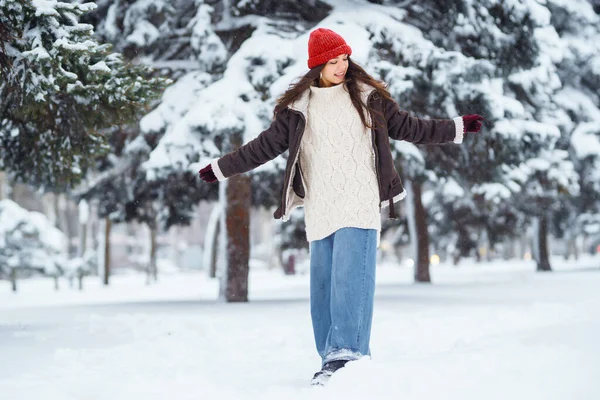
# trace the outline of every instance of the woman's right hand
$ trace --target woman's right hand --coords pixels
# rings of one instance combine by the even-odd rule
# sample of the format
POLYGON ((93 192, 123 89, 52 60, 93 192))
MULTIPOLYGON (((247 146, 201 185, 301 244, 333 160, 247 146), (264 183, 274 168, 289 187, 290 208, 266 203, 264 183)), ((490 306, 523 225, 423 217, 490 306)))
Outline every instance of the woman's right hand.
POLYGON ((213 183, 217 181, 217 179, 212 169, 212 168, 211 164, 209 164, 203 168, 199 171, 200 177, 203 181, 210 183, 213 183))

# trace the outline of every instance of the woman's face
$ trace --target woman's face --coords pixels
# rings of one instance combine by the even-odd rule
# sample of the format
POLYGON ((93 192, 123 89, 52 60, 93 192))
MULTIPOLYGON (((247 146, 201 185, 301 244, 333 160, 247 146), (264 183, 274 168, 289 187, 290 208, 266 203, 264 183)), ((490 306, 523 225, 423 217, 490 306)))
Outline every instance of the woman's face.
POLYGON ((325 87, 336 85, 344 81, 346 73, 348 66, 348 54, 343 54, 339 56, 328 61, 325 65, 321 72, 320 86, 325 87))

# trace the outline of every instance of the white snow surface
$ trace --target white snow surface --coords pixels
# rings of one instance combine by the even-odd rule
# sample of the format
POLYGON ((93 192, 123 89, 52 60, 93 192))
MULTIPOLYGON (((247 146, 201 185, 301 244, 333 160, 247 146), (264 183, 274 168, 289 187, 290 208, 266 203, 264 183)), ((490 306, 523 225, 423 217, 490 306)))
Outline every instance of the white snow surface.
POLYGON ((432 267, 433 285, 412 284, 412 269, 381 261, 378 268, 376 301, 371 345, 373 358, 357 361, 336 373, 325 388, 311 388, 308 381, 321 362, 314 349, 309 312, 308 275, 284 276, 278 271, 252 269, 250 276, 250 303, 239 304, 217 302, 218 283, 199 271, 161 276, 157 285, 146 286, 142 275, 114 276, 110 287, 103 287, 95 278, 86 279, 84 292, 64 288, 55 293, 51 280, 34 279, 20 282, 20 292, 11 294, 9 285, 0 285, 0 392, 5 400, 133 399, 324 399, 525 399, 529 400, 600 399, 600 343, 597 336, 600 331, 600 256, 583 256, 578 262, 552 258, 554 273, 536 273, 532 262, 508 261, 477 264, 466 262, 457 268, 444 264, 432 267))

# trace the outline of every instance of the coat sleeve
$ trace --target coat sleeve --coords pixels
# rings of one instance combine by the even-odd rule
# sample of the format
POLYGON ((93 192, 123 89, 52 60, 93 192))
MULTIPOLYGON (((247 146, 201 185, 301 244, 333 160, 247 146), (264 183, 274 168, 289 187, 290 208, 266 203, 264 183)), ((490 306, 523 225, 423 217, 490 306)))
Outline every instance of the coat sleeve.
POLYGON ((464 132, 464 127, 462 117, 457 117, 453 119, 423 119, 411 116, 405 111, 400 110, 398 104, 392 100, 386 100, 384 107, 387 124, 389 137, 395 140, 402 140, 418 144, 439 144, 451 142, 458 143, 462 143, 464 132))
POLYGON ((230 177, 247 172, 275 158, 286 151, 289 145, 288 125, 289 119, 289 111, 286 109, 276 114, 275 119, 267 129, 263 131, 254 139, 240 147, 238 149, 212 161, 211 164, 213 171, 218 180, 222 181, 230 177))

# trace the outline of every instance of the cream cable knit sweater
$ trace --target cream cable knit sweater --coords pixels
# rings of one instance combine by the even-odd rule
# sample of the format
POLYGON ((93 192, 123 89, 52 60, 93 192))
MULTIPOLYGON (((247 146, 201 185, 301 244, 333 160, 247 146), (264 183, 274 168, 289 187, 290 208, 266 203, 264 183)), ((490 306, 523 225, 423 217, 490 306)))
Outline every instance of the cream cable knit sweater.
POLYGON ((371 139, 371 130, 364 127, 344 84, 327 88, 310 87, 311 94, 307 111, 307 125, 300 146, 300 163, 306 190, 304 201, 307 238, 309 242, 325 238, 342 227, 354 227, 378 230, 377 247, 380 241, 381 221, 379 206, 379 192, 375 166, 375 157, 371 139))

